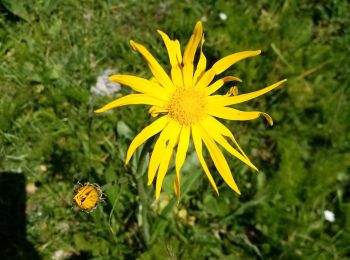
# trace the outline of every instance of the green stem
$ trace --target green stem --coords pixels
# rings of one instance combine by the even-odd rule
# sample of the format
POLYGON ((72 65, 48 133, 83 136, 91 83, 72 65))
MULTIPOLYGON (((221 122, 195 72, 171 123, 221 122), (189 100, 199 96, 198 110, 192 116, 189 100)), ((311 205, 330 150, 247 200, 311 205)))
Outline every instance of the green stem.
POLYGON ((148 198, 144 188, 143 180, 142 175, 138 175, 137 178, 137 185, 139 196, 140 196, 141 206, 142 226, 143 234, 146 246, 149 247, 150 243, 150 238, 149 225, 147 217, 148 209, 148 198))
POLYGON ((134 169, 138 169, 135 172, 138 191, 139 196, 141 205, 140 210, 142 221, 142 227, 144 239, 146 246, 149 247, 150 245, 150 228, 148 220, 149 204, 149 199, 144 186, 144 180, 143 175, 147 172, 147 168, 149 152, 151 146, 153 142, 153 138, 150 138, 145 144, 142 149, 140 155, 139 154, 136 166, 137 165, 134 169))

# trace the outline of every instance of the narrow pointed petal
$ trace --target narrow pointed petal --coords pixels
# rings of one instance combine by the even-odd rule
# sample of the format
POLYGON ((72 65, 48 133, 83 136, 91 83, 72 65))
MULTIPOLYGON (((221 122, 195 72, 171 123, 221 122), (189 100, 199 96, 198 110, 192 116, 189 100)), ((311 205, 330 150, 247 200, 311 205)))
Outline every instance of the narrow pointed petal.
POLYGON ((216 117, 225 119, 229 120, 246 121, 253 120, 259 118, 261 115, 265 117, 268 122, 271 126, 273 125, 273 121, 271 117, 266 113, 257 111, 250 111, 248 112, 226 107, 213 107, 213 106, 208 108, 208 114, 216 117))
POLYGON ((184 84, 187 88, 188 87, 192 86, 193 80, 193 74, 194 68, 193 64, 195 53, 201 41, 202 35, 203 33, 202 24, 199 20, 196 25, 194 29, 193 33, 186 47, 184 52, 183 63, 184 64, 183 69, 183 76, 184 84))
MULTIPOLYGON (((176 170, 176 181, 180 184, 180 175, 180 171, 184 163, 189 144, 190 134, 190 127, 188 126, 183 126, 180 134, 179 141, 177 149, 175 164, 176 170)), ((180 195, 180 185, 179 185, 178 189, 176 192, 177 197, 181 196, 180 195)))
MULTIPOLYGON (((166 149, 166 140, 164 137, 160 136, 157 140, 153 149, 150 160, 148 170, 148 185, 151 185, 156 175, 157 171, 159 167, 160 162, 163 157, 164 153, 166 149)), ((164 129, 163 132, 161 133, 164 133, 164 129)))
POLYGON ((152 83, 159 84, 160 84, 157 79, 153 76, 148 80, 151 81, 152 83))
POLYGON ((244 102, 253 99, 262 95, 276 88, 288 80, 284 79, 274 84, 257 91, 252 92, 250 93, 242 94, 235 96, 230 97, 220 96, 210 96, 209 99, 210 101, 215 102, 223 106, 228 106, 244 102))
POLYGON ((195 86, 198 88, 205 88, 211 83, 215 76, 216 75, 213 69, 209 69, 208 71, 204 72, 204 73, 200 79, 197 82, 195 86))
POLYGON ((154 179, 161 161, 163 159, 166 148, 166 144, 169 139, 169 135, 171 134, 173 128, 177 126, 176 122, 172 120, 170 120, 168 124, 166 126, 162 131, 159 137, 156 142, 152 153, 151 156, 148 169, 148 185, 151 185, 154 179))
POLYGON ((212 67, 212 68, 205 72, 196 85, 196 86, 201 88, 206 87, 210 84, 216 75, 218 75, 225 71, 227 69, 234 64, 239 61, 246 58, 255 56, 260 54, 261 53, 260 49, 259 51, 246 51, 232 54, 225 57, 216 62, 212 67))
POLYGON ((204 35, 202 36, 201 45, 200 57, 199 59, 195 73, 194 72, 193 82, 194 86, 196 84, 198 80, 203 74, 205 72, 206 66, 207 61, 205 56, 203 52, 204 36, 204 35))
POLYGON ((158 199, 159 198, 163 182, 165 176, 169 166, 173 152, 173 147, 170 147, 170 145, 168 145, 165 150, 159 167, 156 182, 156 199, 158 199))
POLYGON ((149 111, 149 115, 150 113, 152 117, 156 117, 161 113, 166 113, 169 111, 166 108, 157 106, 153 106, 149 109, 148 113, 149 111))
POLYGON ((216 62, 212 67, 216 75, 220 74, 226 70, 234 64, 243 59, 255 56, 260 55, 261 51, 259 50, 255 51, 245 51, 232 54, 225 57, 216 62))
POLYGON ((206 129, 204 130, 210 133, 210 137, 214 139, 213 140, 219 144, 227 151, 232 155, 240 160, 256 171, 258 171, 258 170, 251 161, 240 153, 230 145, 227 141, 220 133, 220 129, 216 128, 215 125, 209 124, 212 122, 208 119, 205 119, 201 124, 202 129, 206 129))
POLYGON ((228 128, 219 121, 213 117, 212 116, 208 116, 207 119, 211 125, 217 129, 221 135, 225 136, 230 138, 231 140, 236 146, 244 157, 249 160, 248 156, 245 153, 236 140, 234 136, 228 128))
POLYGON ((157 80, 164 88, 169 89, 174 89, 174 87, 173 83, 166 72, 164 70, 158 62, 144 46, 133 41, 130 41, 130 44, 135 51, 137 51, 145 58, 152 73, 157 80))
POLYGON ((236 77, 230 76, 228 76, 218 80, 206 88, 205 91, 207 95, 210 95, 222 87, 224 83, 233 81, 237 81, 242 82, 242 80, 236 77))
POLYGON ((237 185, 233 178, 231 171, 226 160, 224 156, 220 150, 212 139, 206 132, 206 130, 205 130, 200 127, 198 127, 199 130, 205 144, 216 167, 218 171, 224 180, 229 186, 232 189, 239 194, 241 194, 237 185))
POLYGON ((201 21, 198 21, 195 26, 193 33, 185 49, 184 53, 183 62, 184 64, 188 64, 193 63, 194 58, 196 50, 198 46, 201 41, 203 30, 201 21))
POLYGON ((137 148, 147 140, 161 131, 162 131, 169 121, 170 120, 168 116, 164 116, 153 122, 153 123, 146 127, 134 138, 129 147, 127 153, 125 164, 128 164, 129 161, 137 148))
POLYGON ((187 87, 191 87, 193 83, 193 76, 194 66, 191 62, 190 64, 184 64, 182 71, 183 75, 184 86, 187 87))
POLYGON ((131 75, 113 75, 108 78, 113 82, 116 82, 130 87, 132 89, 139 92, 146 94, 148 94, 157 98, 167 101, 169 97, 170 92, 158 84, 146 79, 131 75))
POLYGON ((216 192, 218 194, 219 194, 218 189, 212 176, 204 159, 202 151, 202 138, 197 126, 192 126, 192 134, 194 146, 200 163, 201 163, 202 167, 208 178, 211 185, 216 192))
POLYGON ((236 86, 232 87, 229 87, 231 88, 227 91, 226 96, 237 96, 238 94, 238 87, 236 86))
POLYGON ((160 107, 164 107, 165 103, 165 101, 160 100, 147 94, 132 94, 125 96, 115 100, 109 103, 103 107, 94 111, 94 112, 99 113, 104 112, 113 108, 114 108, 127 105, 138 104, 155 105, 160 107))
POLYGON ((177 39, 173 41, 176 43, 174 45, 176 53, 176 57, 177 57, 179 65, 180 64, 182 64, 183 58, 182 59, 181 47, 180 43, 177 39))
POLYGON ((159 30, 158 31, 159 35, 160 34, 167 49, 170 62, 172 67, 171 72, 172 80, 177 87, 183 86, 183 82, 181 66, 182 59, 180 45, 178 41, 171 40, 168 36, 168 35, 163 32, 159 30))
POLYGON ((172 66, 174 67, 179 65, 179 62, 177 58, 177 52, 175 48, 174 47, 175 41, 171 40, 167 34, 159 30, 156 31, 160 34, 160 35, 162 38, 168 52, 168 54, 171 65, 172 66))
POLYGON ((156 199, 158 199, 160 195, 161 190, 164 178, 168 169, 172 156, 175 145, 176 146, 179 136, 181 129, 181 127, 177 124, 172 127, 168 137, 169 141, 167 146, 164 152, 158 171, 156 183, 156 199))
POLYGON ((180 87, 184 86, 183 76, 181 67, 175 67, 171 69, 171 73, 172 79, 174 83, 174 84, 176 87, 180 87))

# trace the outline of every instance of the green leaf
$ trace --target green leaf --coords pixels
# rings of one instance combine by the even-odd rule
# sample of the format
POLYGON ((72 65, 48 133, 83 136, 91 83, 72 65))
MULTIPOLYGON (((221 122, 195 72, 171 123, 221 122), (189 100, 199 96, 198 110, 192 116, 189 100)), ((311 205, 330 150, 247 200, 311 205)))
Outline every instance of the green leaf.
POLYGON ((25 5, 23 1, 15 0, 2 0, 1 3, 8 11, 14 15, 19 17, 24 20, 28 22, 31 20, 31 17, 28 10, 28 6, 25 5))

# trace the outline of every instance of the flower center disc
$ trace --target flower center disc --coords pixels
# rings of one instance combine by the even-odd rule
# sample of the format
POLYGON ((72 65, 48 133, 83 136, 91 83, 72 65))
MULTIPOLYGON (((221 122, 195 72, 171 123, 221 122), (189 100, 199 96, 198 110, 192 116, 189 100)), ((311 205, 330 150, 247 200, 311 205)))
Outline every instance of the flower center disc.
POLYGON ((170 117, 179 122, 180 125, 190 125, 199 121, 206 113, 207 102, 206 97, 204 93, 193 88, 178 88, 172 95, 169 101, 168 106, 168 113, 170 117))

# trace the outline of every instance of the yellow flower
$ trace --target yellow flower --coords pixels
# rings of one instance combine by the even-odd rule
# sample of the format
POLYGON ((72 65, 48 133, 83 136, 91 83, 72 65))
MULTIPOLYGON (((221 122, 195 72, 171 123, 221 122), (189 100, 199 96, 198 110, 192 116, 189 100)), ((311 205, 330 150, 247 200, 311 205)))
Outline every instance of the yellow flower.
POLYGON ((236 193, 241 194, 232 175, 228 164, 218 144, 231 154, 255 170, 258 170, 252 163, 236 141, 233 135, 217 118, 242 121, 256 119, 262 114, 272 126, 273 122, 269 115, 263 112, 253 111, 247 112, 234 109, 229 106, 250 100, 266 93, 282 84, 286 79, 260 90, 245 94, 237 95, 237 90, 234 86, 226 95, 213 95, 225 82, 236 81, 242 82, 239 78, 231 76, 224 77, 211 84, 215 76, 220 74, 237 62, 246 58, 259 55, 262 51, 245 51, 229 55, 216 62, 210 69, 206 70, 206 58, 202 51, 204 40, 202 22, 197 22, 192 35, 182 55, 179 41, 170 39, 164 32, 157 30, 163 40, 168 52, 171 68, 170 77, 145 47, 134 41, 130 41, 132 48, 144 57, 153 75, 151 80, 130 75, 111 75, 110 80, 127 86, 142 94, 131 94, 120 98, 95 111, 99 113, 114 108, 131 104, 142 104, 151 105, 149 112, 153 117, 161 116, 140 132, 133 140, 128 149, 125 163, 127 164, 137 148, 154 135, 160 133, 155 145, 150 159, 148 171, 148 185, 151 185, 156 175, 156 196, 158 200, 164 178, 176 148, 176 154, 175 163, 176 173, 174 184, 176 196, 180 197, 180 171, 183 166, 191 137, 200 162, 214 190, 218 193, 217 187, 202 154, 202 142, 203 141, 218 171, 224 180, 236 193), (193 64, 195 52, 201 44, 199 60, 195 70, 193 64), (235 148, 228 142, 231 141, 235 148))
POLYGON ((92 212, 103 199, 102 196, 102 191, 100 187, 96 184, 92 184, 88 182, 87 182, 83 184, 79 184, 78 188, 75 191, 75 195, 73 199, 74 204, 79 208, 88 212, 92 212))

